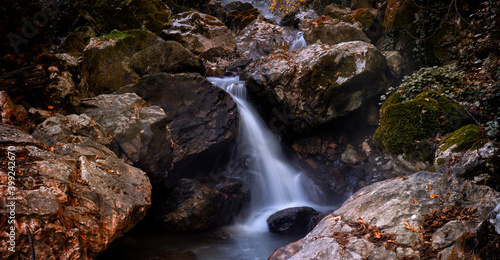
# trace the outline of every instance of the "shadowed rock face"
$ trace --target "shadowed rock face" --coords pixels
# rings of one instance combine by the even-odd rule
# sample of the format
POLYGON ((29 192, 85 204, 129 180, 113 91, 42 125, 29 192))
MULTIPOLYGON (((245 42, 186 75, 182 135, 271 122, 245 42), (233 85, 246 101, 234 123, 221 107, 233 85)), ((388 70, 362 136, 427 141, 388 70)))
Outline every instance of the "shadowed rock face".
POLYGON ((269 117, 287 126, 294 133, 298 133, 313 129, 333 119, 347 114, 359 108, 366 99, 375 95, 385 88, 385 58, 373 45, 363 42, 355 41, 331 45, 313 44, 292 52, 281 52, 263 57, 250 64, 245 71, 245 76, 248 80, 248 87, 258 101, 267 108, 269 117), (280 112, 277 108, 283 108, 280 112))
POLYGON ((0 124, 0 142, 2 157, 0 173, 0 190, 2 207, 7 207, 11 194, 8 188, 7 157, 8 145, 13 146, 12 152, 15 153, 16 171, 16 190, 12 193, 15 199, 15 222, 8 223, 9 210, 2 210, 0 222, 0 240, 9 241, 6 235, 10 230, 11 226, 15 227, 16 252, 7 251, 8 243, 0 244, 0 249, 5 259, 20 259, 31 255, 25 227, 29 227, 33 241, 37 259, 93 259, 115 239, 130 229, 144 216, 151 203, 151 186, 147 177, 143 171, 128 165, 114 155, 112 151, 86 137, 78 135, 77 131, 51 149, 45 148, 31 136, 12 126, 0 124))
POLYGON ((124 87, 118 92, 135 92, 144 99, 148 105, 153 105, 161 107, 167 115, 166 121, 171 134, 174 149, 173 154, 174 169, 169 173, 168 180, 173 181, 185 177, 193 176, 197 172, 209 172, 215 165, 224 165, 230 152, 229 148, 234 140, 236 133, 237 112, 235 104, 229 94, 212 84, 199 74, 195 73, 169 74, 162 73, 144 76, 136 85, 124 87))
POLYGON ((450 248, 461 234, 472 231, 477 224, 489 217, 490 213, 500 201, 500 194, 488 187, 471 183, 453 176, 421 171, 411 176, 376 183, 361 189, 348 199, 338 210, 324 218, 307 236, 296 244, 292 244, 276 251, 270 259, 361 259, 370 254, 375 259, 399 259, 405 257, 427 256, 431 254, 440 254, 445 260, 450 253, 450 248), (432 242, 432 247, 426 247, 423 241, 432 242), (454 231, 446 232, 447 229, 454 231))
POLYGON ((288 208, 277 212, 270 216, 267 220, 267 224, 270 232, 291 235, 296 234, 300 234, 304 235, 312 229, 317 221, 314 220, 322 215, 311 207, 297 207, 295 208, 288 208))

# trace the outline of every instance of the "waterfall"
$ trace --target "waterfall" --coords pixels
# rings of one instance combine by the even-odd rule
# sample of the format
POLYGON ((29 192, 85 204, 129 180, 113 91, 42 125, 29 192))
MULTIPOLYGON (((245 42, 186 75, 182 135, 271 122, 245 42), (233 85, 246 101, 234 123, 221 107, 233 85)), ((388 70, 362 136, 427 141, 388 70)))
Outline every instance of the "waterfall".
POLYGON ((295 34, 295 38, 293 41, 290 46, 289 51, 292 51, 297 50, 303 47, 307 46, 307 43, 304 38, 302 32, 298 32, 295 34))
POLYGON ((238 76, 222 78, 208 77, 207 79, 216 85, 228 92, 236 103, 238 107, 240 122, 240 133, 238 143, 240 155, 248 156, 253 163, 248 172, 253 175, 251 186, 251 192, 252 196, 249 216, 243 219, 241 224, 246 226, 250 229, 256 231, 267 231, 266 219, 272 214, 277 211, 288 207, 297 206, 312 205, 304 189, 301 184, 306 176, 295 170, 286 160, 279 143, 272 132, 258 114, 252 106, 246 99, 246 91, 244 81, 240 81, 238 76))

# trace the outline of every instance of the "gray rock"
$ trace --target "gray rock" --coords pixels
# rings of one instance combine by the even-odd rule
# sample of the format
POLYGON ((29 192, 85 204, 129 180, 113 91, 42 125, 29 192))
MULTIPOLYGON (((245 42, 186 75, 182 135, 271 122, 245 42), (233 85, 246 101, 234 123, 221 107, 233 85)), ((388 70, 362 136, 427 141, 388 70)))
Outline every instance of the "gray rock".
POLYGON ((153 46, 148 47, 132 56, 130 61, 131 65, 141 76, 145 74, 151 74, 163 72, 173 73, 182 72, 194 72, 203 73, 204 70, 202 61, 179 43, 172 41, 167 41, 165 42, 161 42, 153 46))
MULTIPOLYGON (((30 228, 37 259, 93 259, 115 239, 129 230, 144 217, 151 203, 151 186, 144 172, 126 164, 115 156, 109 149, 85 137, 73 136, 71 141, 55 148, 54 153, 39 147, 36 141, 26 139, 27 134, 22 131, 0 124, 1 146, 13 145, 16 156, 16 168, 19 172, 16 177, 16 189, 14 193, 16 208, 15 222, 11 225, 16 229, 16 245, 29 245, 25 227, 30 228)), ((0 168, 1 205, 6 205, 11 202, 7 199, 11 196, 7 185, 7 172, 0 168)), ((8 243, 1 243, 0 249, 5 259, 18 259, 24 256, 29 247, 13 252, 7 250, 8 243)), ((12 226, 5 221, 0 227, 1 234, 7 234, 12 226)), ((9 211, 2 211, 0 214, 3 220, 8 220, 9 211)), ((1 235, 2 240, 7 241, 8 237, 1 235)))
POLYGON ((374 96, 385 88, 385 60, 382 54, 372 45, 364 42, 355 41, 332 45, 312 44, 293 52, 282 52, 260 58, 249 65, 244 74, 248 79, 247 84, 249 90, 261 104, 265 106, 269 117, 291 128, 295 132, 302 132, 328 122, 335 118, 345 115, 359 108, 367 98, 374 96))
POLYGON ((386 58, 388 68, 391 75, 393 77, 396 79, 401 79, 404 74, 402 74, 408 70, 408 65, 399 52, 395 51, 387 51, 383 53, 386 58))
POLYGON ((498 204, 492 212, 489 220, 492 226, 493 225, 495 228, 495 232, 500 235, 500 204, 498 204))
POLYGON ((303 24, 303 29, 305 41, 313 44, 319 40, 321 43, 326 44, 334 45, 342 42, 357 41, 363 41, 371 44, 371 41, 363 31, 363 28, 357 24, 354 24, 341 21, 326 16, 322 16, 322 17, 318 19, 308 20, 303 24))
POLYGON ((162 73, 144 76, 137 84, 125 87, 118 91, 123 93, 130 92, 136 93, 144 99, 148 105, 161 107, 166 113, 166 121, 170 130, 173 147, 173 158, 174 168, 169 174, 169 181, 174 181, 183 178, 193 177, 197 172, 206 173, 213 169, 216 165, 221 166, 227 162, 231 145, 236 135, 237 110, 236 105, 229 94, 212 84, 199 74, 195 73, 169 74, 162 73))
POLYGON ((171 169, 172 165, 172 144, 169 131, 166 126, 167 122, 167 117, 162 109, 157 106, 148 106, 145 101, 135 94, 131 93, 125 94, 105 94, 92 98, 83 100, 82 104, 84 107, 83 112, 91 117, 100 125, 104 128, 107 134, 113 136, 113 143, 111 147, 118 154, 128 159, 138 167, 146 171, 153 182, 156 183, 163 181, 167 176, 167 170, 171 169))
POLYGON ((226 50, 233 51, 236 49, 236 42, 232 33, 226 26, 225 24, 218 19, 210 15, 197 12, 189 11, 172 16, 173 21, 173 25, 162 31, 160 35, 163 39, 176 41, 180 43, 189 50, 195 54, 199 54, 213 48, 220 47, 226 50))
MULTIPOLYGON (((337 210, 323 219, 300 243, 294 255, 287 259, 362 259, 369 255, 375 259, 399 259, 405 257, 416 257, 419 253, 410 247, 415 243, 420 243, 419 233, 409 229, 405 222, 413 229, 419 229, 425 215, 433 211, 447 206, 460 205, 466 208, 478 208, 473 217, 473 222, 469 224, 473 227, 482 221, 500 201, 500 194, 488 187, 474 184, 452 176, 420 171, 408 177, 379 182, 363 188, 354 194, 337 210), (369 236, 356 237, 348 234, 352 228, 348 223, 358 222, 364 221, 369 225, 380 228, 380 234, 395 234, 394 242, 401 244, 393 251, 369 241, 369 236), (332 234, 344 234, 349 237, 347 242, 340 244, 338 239, 332 234)), ((439 240, 436 245, 445 249, 454 243, 452 240, 465 232, 469 229, 450 223, 433 234, 439 240), (454 229, 446 237, 444 236, 446 228, 454 229)), ((280 259, 278 254, 272 259, 280 259)), ((286 247, 280 251, 287 252, 286 247)))

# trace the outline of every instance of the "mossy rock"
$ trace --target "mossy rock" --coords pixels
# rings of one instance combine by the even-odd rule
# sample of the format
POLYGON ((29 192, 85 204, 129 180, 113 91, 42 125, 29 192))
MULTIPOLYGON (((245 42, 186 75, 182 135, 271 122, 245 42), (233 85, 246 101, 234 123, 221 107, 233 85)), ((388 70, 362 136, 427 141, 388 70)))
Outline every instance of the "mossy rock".
POLYGON ((374 142, 380 150, 395 156, 402 155, 404 159, 410 162, 432 162, 434 155, 434 149, 428 139, 434 138, 438 133, 442 135, 455 130, 464 125, 471 123, 471 120, 464 109, 443 96, 438 91, 429 91, 419 94, 411 101, 398 102, 398 96, 392 97, 387 100, 388 104, 384 105, 381 110, 381 114, 380 125, 373 137, 374 142))
POLYGON ((160 0, 93 0, 89 1, 81 0, 72 0, 71 2, 82 15, 84 17, 91 22, 103 33, 107 33, 115 29, 120 30, 139 29, 144 28, 156 33, 159 33, 170 20, 171 12, 168 6, 160 0))
POLYGON ((461 152, 465 151, 469 149, 477 149, 483 146, 488 140, 481 138, 481 129, 478 125, 469 124, 458 129, 441 141, 439 146, 442 151, 446 150, 455 145, 457 146, 452 149, 452 152, 461 152))

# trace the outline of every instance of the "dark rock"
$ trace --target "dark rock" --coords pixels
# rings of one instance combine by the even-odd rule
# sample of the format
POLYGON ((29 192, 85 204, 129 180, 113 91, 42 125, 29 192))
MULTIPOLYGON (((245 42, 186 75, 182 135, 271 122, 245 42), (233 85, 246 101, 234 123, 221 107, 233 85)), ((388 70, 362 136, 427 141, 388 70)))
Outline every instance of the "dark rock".
POLYGON ((375 8, 375 0, 351 0, 351 4, 350 7, 353 11, 354 10, 362 8, 375 8))
POLYGON ((244 75, 247 79, 248 89, 264 107, 268 114, 269 118, 274 118, 274 125, 283 124, 294 134, 313 129, 334 119, 347 114, 357 109, 368 99, 381 92, 385 87, 385 60, 382 54, 371 44, 355 41, 330 46, 317 44, 309 45, 296 51, 287 53, 278 53, 258 59, 248 66, 244 75))
POLYGON ((219 48, 213 48, 199 55, 204 60, 205 68, 205 72, 207 76, 211 76, 220 77, 230 75, 239 75, 243 70, 251 61, 251 59, 244 56, 241 52, 237 51, 227 51, 222 48, 218 47, 219 48))
POLYGON ((129 59, 136 53, 148 47, 155 45, 159 42, 156 35, 148 31, 142 30, 131 30, 122 32, 114 31, 108 35, 97 38, 92 38, 90 43, 85 49, 83 53, 82 71, 88 85, 89 90, 93 95, 97 95, 105 93, 110 93, 125 85, 137 82, 141 78, 129 65, 129 59))
POLYGON ((216 185, 215 186, 216 189, 224 193, 230 194, 234 194, 238 192, 242 189, 244 183, 240 180, 232 178, 224 178, 219 180, 218 180, 216 185))
POLYGON ((10 151, 16 155, 16 189, 12 196, 8 187, 7 171, 0 171, 1 205, 8 205, 10 196, 15 198, 15 222, 8 223, 9 211, 2 211, 0 221, 1 238, 4 242, 9 240, 8 232, 12 226, 16 229, 15 236, 16 248, 15 252, 8 250, 8 243, 1 243, 0 251, 5 259, 19 259, 31 253, 25 227, 30 228, 37 259, 93 259, 115 239, 129 230, 144 217, 151 203, 151 186, 144 172, 126 164, 115 156, 112 151, 86 137, 74 136, 71 141, 56 147, 54 152, 49 151, 28 134, 10 126, 0 125, 1 158, 7 158, 7 145, 15 146, 10 151))
POLYGON ((247 26, 253 21, 261 14, 258 9, 253 7, 250 3, 246 2, 234 1, 223 7, 227 12, 225 23, 227 27, 237 34, 247 26))
POLYGON ((63 43, 63 47, 66 52, 75 55, 81 55, 81 54, 90 41, 91 38, 96 36, 96 32, 92 27, 88 26, 79 27, 70 33, 65 39, 63 43))
POLYGON ((277 212, 270 216, 266 221, 270 232, 275 233, 290 235, 306 234, 308 232, 313 229, 316 223, 314 223, 314 219, 321 215, 321 213, 309 207, 296 207, 294 208, 288 208, 277 212))
POLYGON ((202 61, 179 43, 172 41, 167 41, 165 42, 160 42, 154 46, 148 47, 132 56, 130 62, 132 67, 142 76, 146 74, 151 74, 163 72, 171 73, 184 72, 197 72, 203 74, 204 70, 202 61))
POLYGON ((8 95, 5 91, 0 91, 0 114, 1 122, 3 123, 21 126, 27 120, 28 114, 27 110, 23 106, 18 104, 14 104, 8 95))
POLYGON ((388 68, 391 76, 396 80, 400 80, 405 73, 409 70, 408 65, 404 59, 399 52, 395 51, 388 51, 383 53, 386 58, 388 68))
POLYGON ((366 42, 371 43, 371 41, 363 31, 361 27, 357 24, 353 24, 337 20, 331 18, 323 15, 320 19, 308 20, 303 25, 304 38, 307 42, 311 43, 315 43, 319 40, 322 44, 328 44, 332 45, 343 42, 356 41, 362 41, 366 42))
POLYGON ((107 134, 113 136, 113 142, 111 147, 118 155, 131 161, 138 167, 146 171, 152 182, 157 183, 164 181, 167 176, 167 170, 172 169, 172 143, 167 126, 167 117, 162 109, 157 106, 148 106, 145 101, 135 94, 131 93, 125 94, 106 94, 98 96, 94 98, 86 99, 81 102, 84 107, 83 112, 93 118, 97 123, 103 127, 107 134))
MULTIPOLYGON (((450 240, 460 233, 465 235, 468 230, 462 224, 458 225, 453 224, 454 219, 472 228, 489 216, 494 207, 500 202, 500 194, 488 187, 471 183, 453 176, 421 171, 406 178, 400 178, 376 183, 363 188, 354 194, 337 210, 323 219, 311 232, 296 245, 293 256, 287 256, 291 260, 320 258, 324 259, 362 259, 369 255, 376 259, 400 259, 406 257, 411 258, 428 256, 425 247, 411 247, 422 243, 431 243, 430 239, 441 234, 445 235, 443 228, 448 227, 454 229, 449 232, 450 240), (384 244, 394 244, 390 247, 378 246, 384 244)), ((290 251, 285 247, 277 252, 273 259, 282 259, 280 255, 290 251)), ((441 244, 446 248, 434 249, 437 253, 450 249, 450 242, 441 244)))
POLYGON ((80 13, 85 18, 100 30, 100 32, 106 34, 113 30, 121 30, 140 29, 144 28, 156 33, 160 32, 170 21, 171 10, 160 0, 144 0, 140 1, 108 0, 90 1, 72 0, 72 4, 80 13))
POLYGON ((178 14, 173 17, 173 25, 164 29, 160 35, 163 39, 177 41, 193 53, 198 54, 206 51, 212 48, 220 47, 226 50, 233 51, 236 49, 236 43, 232 33, 223 22, 213 16, 197 12, 190 11, 178 14))
POLYGON ((193 176, 198 172, 208 172, 213 169, 215 165, 222 166, 227 162, 231 145, 236 135, 236 122, 237 115, 236 106, 229 94, 212 84, 199 74, 193 73, 173 74, 159 73, 161 74, 146 75, 136 84, 122 88, 119 92, 125 93, 130 92, 136 93, 144 99, 148 105, 153 105, 161 107, 167 115, 166 119, 174 147, 173 156, 174 169, 169 174, 169 180, 173 181, 185 177, 193 176))
POLYGON ((153 211, 156 219, 160 221, 167 230, 182 232, 191 232, 202 231, 218 227, 229 224, 235 214, 240 211, 245 201, 245 195, 241 192, 234 194, 230 194, 224 193, 208 185, 205 185, 195 180, 183 179, 176 183, 175 187, 168 193, 162 203, 160 210, 153 211))

